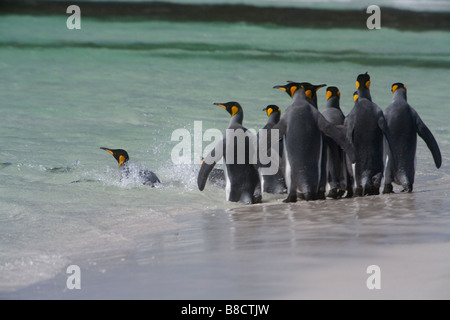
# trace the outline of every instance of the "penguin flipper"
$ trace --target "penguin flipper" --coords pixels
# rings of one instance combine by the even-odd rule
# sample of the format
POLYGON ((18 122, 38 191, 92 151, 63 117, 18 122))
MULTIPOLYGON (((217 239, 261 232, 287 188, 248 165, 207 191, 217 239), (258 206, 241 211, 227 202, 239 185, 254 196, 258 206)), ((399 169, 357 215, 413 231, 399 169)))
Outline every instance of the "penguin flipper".
POLYGON ((420 117, 417 112, 413 111, 413 116, 415 120, 416 128, 418 135, 424 140, 427 145, 427 146, 432 154, 435 164, 437 168, 441 168, 440 167, 442 163, 442 158, 441 154, 440 149, 433 135, 429 129, 425 124, 420 117))
POLYGON ((398 159, 397 155, 395 151, 394 144, 392 138, 390 134, 390 131, 385 118, 383 114, 381 113, 380 117, 378 119, 378 125, 382 132, 388 145, 389 149, 388 154, 391 158, 392 159, 393 167, 396 172, 397 169, 398 159))
POLYGON ((197 182, 199 190, 203 191, 207 182, 209 175, 215 166, 217 162, 221 159, 225 151, 224 149, 225 147, 224 138, 218 142, 214 148, 206 157, 207 158, 202 159, 201 166, 198 175, 197 182), (216 152, 220 152, 216 156, 216 152))
POLYGON ((354 119, 351 113, 345 118, 344 122, 344 126, 346 129, 346 136, 348 140, 352 143, 353 143, 354 139, 354 126, 355 124, 354 119))
POLYGON ((199 190, 202 191, 204 190, 206 183, 208 179, 209 175, 213 169, 216 163, 214 161, 212 164, 208 164, 205 160, 202 160, 202 163, 199 172, 197 182, 199 190))
POLYGON ((281 117, 280 121, 276 124, 273 126, 271 130, 275 130, 273 129, 279 130, 279 136, 280 140, 286 134, 287 126, 286 122, 285 117, 281 117))
POLYGON ((344 126, 338 127, 325 119, 322 114, 318 113, 317 124, 318 127, 321 132, 332 139, 344 150, 353 164, 356 160, 354 148, 352 144, 347 137, 345 133, 346 131, 344 126))

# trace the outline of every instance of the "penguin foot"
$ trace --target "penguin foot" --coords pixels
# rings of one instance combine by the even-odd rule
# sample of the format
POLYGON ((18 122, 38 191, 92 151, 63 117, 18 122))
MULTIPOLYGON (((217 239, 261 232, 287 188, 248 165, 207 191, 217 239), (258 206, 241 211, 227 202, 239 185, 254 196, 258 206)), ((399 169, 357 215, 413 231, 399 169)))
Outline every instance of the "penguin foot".
POLYGON ((319 191, 317 194, 316 199, 319 200, 326 200, 326 198, 325 191, 319 191))
POLYGON ((258 203, 262 203, 262 196, 260 195, 255 195, 257 196, 253 196, 252 199, 252 203, 254 204, 258 203))
POLYGON ((380 194, 379 187, 373 186, 371 187, 369 187, 366 193, 366 194, 370 196, 371 195, 378 195, 380 194))
POLYGON ((387 194, 394 193, 393 188, 393 186, 390 182, 389 184, 385 184, 383 191, 383 194, 387 194))
POLYGON ((297 196, 295 195, 288 195, 288 197, 282 201, 285 203, 297 202, 297 196))
POLYGON ((347 191, 347 193, 345 197, 346 198, 352 198, 354 195, 353 189, 352 187, 348 187, 346 191, 347 191))
POLYGON ((411 184, 407 184, 409 185, 405 185, 403 186, 404 190, 403 188, 402 192, 412 193, 413 189, 413 185, 411 184))
POLYGON ((359 197, 363 196, 363 190, 362 186, 358 186, 355 190, 354 195, 355 197, 359 197))
POLYGON ((332 188, 334 189, 330 189, 327 195, 327 197, 331 198, 336 199, 339 197, 339 192, 337 188, 332 188))

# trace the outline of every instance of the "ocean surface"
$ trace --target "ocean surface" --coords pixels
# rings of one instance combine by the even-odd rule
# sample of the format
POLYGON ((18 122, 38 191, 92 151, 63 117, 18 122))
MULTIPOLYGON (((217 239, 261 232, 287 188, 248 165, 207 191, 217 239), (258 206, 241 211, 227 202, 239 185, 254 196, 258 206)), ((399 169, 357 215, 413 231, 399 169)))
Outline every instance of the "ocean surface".
MULTIPOLYGON (((65 16, 0 15, 0 299, 9 299, 406 299, 450 299, 450 130, 449 121, 450 31, 404 31, 400 29, 303 29, 269 25, 100 19, 81 18, 81 30, 67 30, 65 16), (284 195, 263 195, 263 204, 251 205, 226 202, 223 188, 208 183, 203 193, 198 190, 196 176, 202 151, 210 143, 203 134, 209 129, 225 130, 230 116, 213 102, 238 101, 243 107, 246 128, 262 129, 267 118, 262 108, 275 103, 283 110, 292 102, 285 93, 271 88, 290 80, 339 86, 341 93, 341 106, 345 114, 350 113, 357 74, 370 73, 372 98, 383 110, 392 102, 391 85, 397 81, 407 84, 408 100, 434 134, 442 152, 443 166, 437 169, 423 140, 418 140, 416 180, 413 193, 404 195, 396 185, 396 194, 347 199, 283 204, 284 195), (154 188, 142 185, 136 175, 120 181, 116 159, 99 147, 126 149, 135 168, 153 169, 163 183, 154 188), (173 132, 186 132, 189 146, 182 164, 174 163, 172 151, 181 141, 173 132), (67 267, 76 264, 81 270, 81 289, 69 289, 67 267), (381 271, 381 289, 368 289, 368 266, 377 265, 381 271)), ((325 90, 318 92, 320 110, 325 104, 325 90)), ((433 1, 448 6, 449 1, 433 1)))

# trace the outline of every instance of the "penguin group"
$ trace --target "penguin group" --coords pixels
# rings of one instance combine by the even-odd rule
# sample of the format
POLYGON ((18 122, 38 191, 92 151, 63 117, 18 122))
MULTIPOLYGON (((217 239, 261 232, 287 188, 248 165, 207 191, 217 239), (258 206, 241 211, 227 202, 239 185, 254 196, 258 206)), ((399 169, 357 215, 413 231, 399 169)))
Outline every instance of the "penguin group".
POLYGON ((197 180, 199 191, 204 190, 209 175, 218 161, 223 157, 226 195, 226 199, 233 202, 254 203, 261 203, 263 193, 288 193, 283 202, 295 202, 299 199, 309 201, 330 198, 336 199, 345 197, 378 195, 384 178, 383 193, 393 193, 393 183, 402 186, 404 192, 412 192, 414 183, 417 134, 423 139, 430 150, 437 168, 441 166, 442 159, 439 147, 433 135, 414 109, 407 102, 406 86, 398 81, 391 86, 393 101, 384 112, 372 100, 370 89, 370 77, 367 72, 356 77, 356 90, 353 95, 354 105, 349 114, 345 116, 340 106, 340 92, 337 86, 329 86, 326 90, 326 105, 323 111, 319 111, 316 92, 326 84, 314 85, 308 82, 297 82, 289 81, 284 85, 277 85, 273 87, 286 92, 293 101, 283 113, 277 105, 268 105, 264 110, 268 117, 266 125, 255 135, 243 126, 244 111, 239 102, 214 103, 227 111, 231 116, 226 132, 213 150, 202 161, 197 180), (269 165, 260 158, 267 155, 276 160, 277 168, 268 174, 265 170, 269 165), (260 139, 263 132, 266 139, 260 139), (274 141, 271 136, 278 137, 274 141), (238 149, 239 139, 241 143, 238 149))

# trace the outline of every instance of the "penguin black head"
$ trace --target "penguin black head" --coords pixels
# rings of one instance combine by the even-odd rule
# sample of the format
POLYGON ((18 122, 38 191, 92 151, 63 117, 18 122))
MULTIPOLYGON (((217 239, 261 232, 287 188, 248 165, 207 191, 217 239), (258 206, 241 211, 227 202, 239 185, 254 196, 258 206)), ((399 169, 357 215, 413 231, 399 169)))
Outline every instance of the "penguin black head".
POLYGON ((368 73, 367 72, 364 74, 359 74, 356 81, 356 88, 359 89, 361 88, 359 87, 367 88, 365 89, 370 89, 370 77, 368 73))
POLYGON ((358 99, 359 97, 359 96, 357 91, 356 90, 353 94, 353 99, 355 103, 358 99))
POLYGON ((111 149, 103 147, 99 148, 105 150, 108 152, 114 156, 114 157, 117 161, 119 165, 119 169, 124 163, 126 163, 129 159, 128 153, 125 150, 121 149, 111 149))
POLYGON ((313 99, 315 95, 317 90, 325 86, 326 86, 326 84, 316 85, 312 85, 311 83, 305 82, 301 82, 301 83, 289 81, 287 82, 289 83, 283 86, 279 85, 272 87, 284 91, 292 98, 296 91, 300 89, 304 90, 305 94, 309 99, 313 99))
POLYGON ((239 103, 237 102, 231 101, 233 102, 221 103, 214 103, 214 105, 217 105, 221 107, 230 113, 232 117, 239 113, 243 113, 243 110, 239 103))
POLYGON ((396 90, 400 88, 402 88, 406 91, 407 90, 406 86, 402 83, 398 82, 399 83, 394 83, 391 88, 392 93, 395 93, 396 90))
POLYGON ((268 105, 267 107, 262 110, 262 111, 266 111, 268 118, 272 113, 276 112, 274 113, 281 113, 281 109, 278 106, 274 105, 268 105))
POLYGON ((328 87, 326 92, 326 96, 327 102, 330 98, 334 97, 338 97, 339 100, 340 98, 340 92, 338 88, 334 86, 329 86, 331 87, 328 87))

